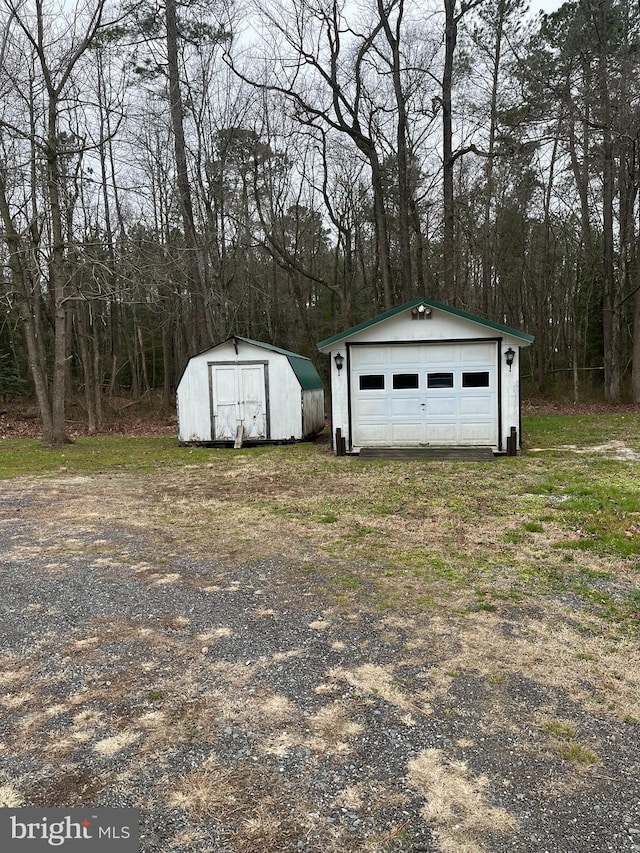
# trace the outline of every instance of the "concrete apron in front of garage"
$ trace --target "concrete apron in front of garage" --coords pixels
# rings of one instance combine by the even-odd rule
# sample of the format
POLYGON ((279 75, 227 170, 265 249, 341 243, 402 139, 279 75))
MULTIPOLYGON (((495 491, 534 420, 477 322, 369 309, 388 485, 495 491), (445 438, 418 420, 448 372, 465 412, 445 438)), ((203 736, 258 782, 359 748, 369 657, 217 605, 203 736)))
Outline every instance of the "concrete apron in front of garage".
POLYGON ((493 450, 489 447, 435 447, 413 448, 362 448, 359 454, 359 459, 364 460, 386 459, 393 460, 445 460, 478 461, 486 462, 495 460, 493 450))

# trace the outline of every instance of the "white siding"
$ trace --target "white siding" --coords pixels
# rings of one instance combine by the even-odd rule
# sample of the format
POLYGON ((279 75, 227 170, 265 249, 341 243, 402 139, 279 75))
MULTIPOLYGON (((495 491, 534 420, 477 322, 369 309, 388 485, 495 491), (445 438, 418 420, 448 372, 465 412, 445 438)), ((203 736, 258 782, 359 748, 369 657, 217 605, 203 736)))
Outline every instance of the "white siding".
POLYGON ((348 391, 348 380, 347 349, 344 345, 330 352, 331 386, 331 412, 332 446, 336 450, 335 441, 336 429, 340 428, 346 441, 346 447, 350 446, 348 403, 349 398, 348 391), (343 368, 339 373, 336 367, 334 357, 337 353, 341 353, 345 359, 343 368))
POLYGON ((506 440, 510 433, 511 427, 515 427, 518 433, 518 445, 521 441, 520 430, 520 359, 521 349, 517 340, 505 337, 502 342, 501 350, 502 368, 502 449, 506 450, 506 440), (516 352, 511 370, 506 364, 505 353, 510 347, 516 352))
POLYGON ((302 439, 302 415, 301 388, 288 360, 285 356, 279 355, 271 360, 269 366, 269 387, 271 432, 270 436, 271 440, 287 440, 293 438, 297 440, 302 439))
POLYGON ((179 430, 179 440, 184 442, 197 441, 211 441, 211 423, 210 400, 207 363, 206 356, 201 355, 190 360, 180 381, 177 391, 177 403, 179 430))
POLYGON ((405 311, 383 321, 376 323, 349 337, 349 343, 401 341, 430 341, 463 340, 478 338, 499 337, 501 333, 492 331, 489 327, 465 318, 437 309, 433 309, 431 316, 422 320, 412 319, 410 310, 405 311))

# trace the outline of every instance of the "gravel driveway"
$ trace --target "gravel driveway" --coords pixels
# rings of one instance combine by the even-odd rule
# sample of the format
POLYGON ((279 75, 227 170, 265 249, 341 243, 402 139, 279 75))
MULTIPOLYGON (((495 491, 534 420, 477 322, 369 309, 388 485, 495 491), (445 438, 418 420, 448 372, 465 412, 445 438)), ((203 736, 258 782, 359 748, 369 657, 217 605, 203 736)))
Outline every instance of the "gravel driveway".
POLYGON ((62 524, 59 517, 69 497, 114 489, 110 478, 92 477, 0 483, 0 604, 3 654, 0 666, 0 804, 6 806, 135 806, 140 809, 142 853, 238 851, 437 851, 441 853, 584 853, 640 851, 640 724, 617 718, 558 679, 539 679, 534 658, 503 673, 473 659, 474 638, 491 634, 498 649, 517 649, 535 633, 537 613, 515 608, 500 614, 478 613, 474 619, 377 612, 364 595, 341 602, 330 594, 322 575, 280 559, 224 565, 215 558, 195 559, 159 551, 150 532, 112 519, 107 510, 62 524))

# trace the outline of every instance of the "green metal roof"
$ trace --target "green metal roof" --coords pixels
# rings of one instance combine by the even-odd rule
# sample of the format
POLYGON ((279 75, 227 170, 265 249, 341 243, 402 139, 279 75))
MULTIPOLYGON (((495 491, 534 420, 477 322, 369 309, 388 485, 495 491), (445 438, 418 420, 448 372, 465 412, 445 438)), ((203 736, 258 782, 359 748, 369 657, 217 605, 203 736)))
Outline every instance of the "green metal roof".
POLYGON ((322 350, 376 324, 384 321, 402 312, 422 304, 474 322, 489 328, 509 335, 519 339, 528 344, 534 341, 533 336, 502 324, 499 324, 457 308, 448 306, 430 299, 418 298, 394 308, 338 334, 317 343, 318 350, 322 350))
POLYGON ((311 360, 308 358, 268 343, 261 342, 238 336, 233 336, 230 340, 242 341, 249 344, 286 356, 303 390, 323 389, 323 382, 311 360))

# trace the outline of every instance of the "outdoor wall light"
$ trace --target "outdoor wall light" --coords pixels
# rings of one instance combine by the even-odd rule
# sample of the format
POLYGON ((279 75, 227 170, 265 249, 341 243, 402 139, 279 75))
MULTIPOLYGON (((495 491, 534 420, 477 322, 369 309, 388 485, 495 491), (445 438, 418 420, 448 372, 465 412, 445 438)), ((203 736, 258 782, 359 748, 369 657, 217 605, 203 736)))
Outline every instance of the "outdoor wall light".
POLYGON ((432 309, 428 306, 423 303, 421 303, 412 309, 412 319, 423 319, 431 317, 432 309))
POLYGON ((338 352, 334 357, 335 364, 338 372, 339 374, 344 364, 344 358, 342 354, 338 352))
POLYGON ((515 351, 510 347, 504 353, 507 366, 508 366, 510 371, 514 362, 515 355, 515 351))

